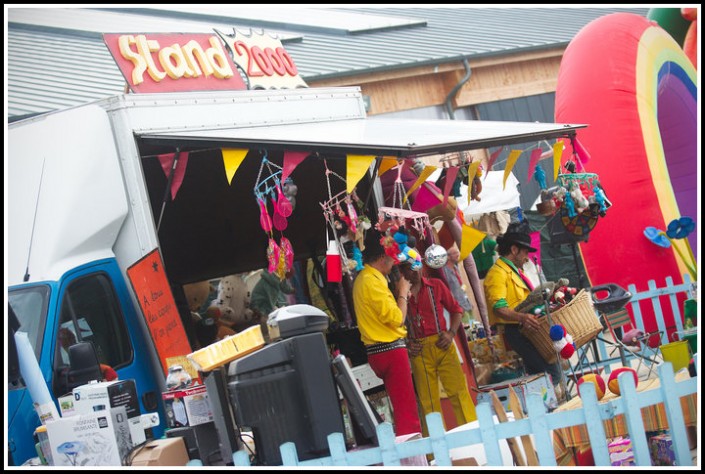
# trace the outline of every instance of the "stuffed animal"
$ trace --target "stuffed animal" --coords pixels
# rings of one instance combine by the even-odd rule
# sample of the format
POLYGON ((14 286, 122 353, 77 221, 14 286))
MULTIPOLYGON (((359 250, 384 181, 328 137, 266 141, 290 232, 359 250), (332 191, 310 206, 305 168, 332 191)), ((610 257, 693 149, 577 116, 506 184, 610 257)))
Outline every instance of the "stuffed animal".
POLYGON ((217 298, 212 301, 206 313, 214 319, 218 328, 216 340, 219 340, 226 336, 236 334, 235 327, 244 327, 249 325, 254 322, 254 316, 253 312, 249 307, 249 296, 247 286, 241 275, 230 275, 220 279, 217 291, 217 298))

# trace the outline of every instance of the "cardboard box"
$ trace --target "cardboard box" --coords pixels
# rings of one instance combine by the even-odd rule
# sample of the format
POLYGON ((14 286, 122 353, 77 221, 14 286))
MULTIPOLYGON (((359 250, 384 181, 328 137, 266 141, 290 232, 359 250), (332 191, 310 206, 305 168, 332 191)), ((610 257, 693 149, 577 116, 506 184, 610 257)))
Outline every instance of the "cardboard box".
POLYGON ((207 390, 205 385, 198 385, 185 389, 169 391, 162 394, 167 420, 167 425, 171 428, 187 426, 193 426, 213 421, 213 411, 208 396, 207 390))
POLYGON ((135 454, 131 462, 131 466, 184 466, 189 462, 189 458, 183 436, 174 438, 158 439, 149 442, 135 454))
POLYGON ((123 458, 127 455, 132 447, 132 441, 125 406, 71 416, 47 423, 47 432, 53 460, 55 466, 121 466, 123 458))
POLYGON ((529 393, 537 393, 541 395, 545 407, 549 412, 557 408, 558 404, 556 394, 549 375, 545 373, 521 377, 494 384, 478 387, 479 392, 477 398, 478 403, 485 401, 491 404, 490 390, 494 390, 503 406, 506 412, 510 412, 509 401, 509 391, 508 387, 512 386, 519 399, 524 413, 528 413, 526 402, 526 398, 529 393))
MULTIPOLYGON (((135 381, 129 379, 106 382, 96 382, 82 385, 73 389, 73 406, 70 410, 74 414, 87 414, 102 408, 112 408, 124 406, 127 412, 132 440, 135 445, 145 442, 146 438, 140 417, 141 414, 135 381)), ((63 414, 64 409, 60 398, 60 405, 63 414)))

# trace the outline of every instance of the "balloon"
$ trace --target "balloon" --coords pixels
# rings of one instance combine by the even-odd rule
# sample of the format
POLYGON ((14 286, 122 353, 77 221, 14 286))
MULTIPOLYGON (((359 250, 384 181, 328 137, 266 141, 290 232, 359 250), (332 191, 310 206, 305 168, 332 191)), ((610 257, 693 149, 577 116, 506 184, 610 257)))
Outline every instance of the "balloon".
MULTIPOLYGON (((697 73, 680 46, 665 30, 642 16, 628 13, 612 13, 594 20, 581 29, 567 47, 560 65, 556 93, 555 121, 561 123, 584 123, 590 126, 578 132, 580 142, 591 154, 588 171, 598 174, 602 186, 613 204, 608 215, 590 234, 589 242, 578 243, 588 279, 592 283, 613 282, 625 288, 632 284, 639 288, 648 288, 649 279, 661 284, 668 276, 677 281, 689 270, 674 248, 658 248, 642 236, 647 226, 663 228, 670 222, 682 216, 698 216, 698 138, 697 73)), ((648 332, 658 329, 653 309, 642 304, 643 329, 648 332)), ((675 325, 672 312, 669 307, 663 312, 666 325, 675 325)), ((687 237, 690 247, 697 250, 697 229, 687 237)), ((564 157, 572 156, 571 143, 566 139, 564 157)))

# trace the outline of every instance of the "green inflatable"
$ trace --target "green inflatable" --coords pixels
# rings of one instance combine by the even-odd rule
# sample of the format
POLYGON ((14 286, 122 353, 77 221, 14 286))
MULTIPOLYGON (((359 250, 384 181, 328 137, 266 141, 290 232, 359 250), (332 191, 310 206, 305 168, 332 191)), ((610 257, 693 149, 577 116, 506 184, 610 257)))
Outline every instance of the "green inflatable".
POLYGON ((655 22, 672 36, 679 45, 683 45, 686 34, 691 22, 683 18, 680 8, 651 8, 647 14, 647 18, 655 22))

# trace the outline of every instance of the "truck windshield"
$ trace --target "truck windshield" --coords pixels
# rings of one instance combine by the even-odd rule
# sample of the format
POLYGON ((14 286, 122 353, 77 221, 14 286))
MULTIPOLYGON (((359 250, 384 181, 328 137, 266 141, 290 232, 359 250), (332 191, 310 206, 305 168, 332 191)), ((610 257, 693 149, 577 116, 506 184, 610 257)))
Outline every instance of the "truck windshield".
POLYGON ((50 291, 49 285, 39 285, 35 286, 25 287, 9 291, 9 302, 19 321, 20 325, 19 331, 26 332, 36 355, 39 359, 43 337, 50 291))

